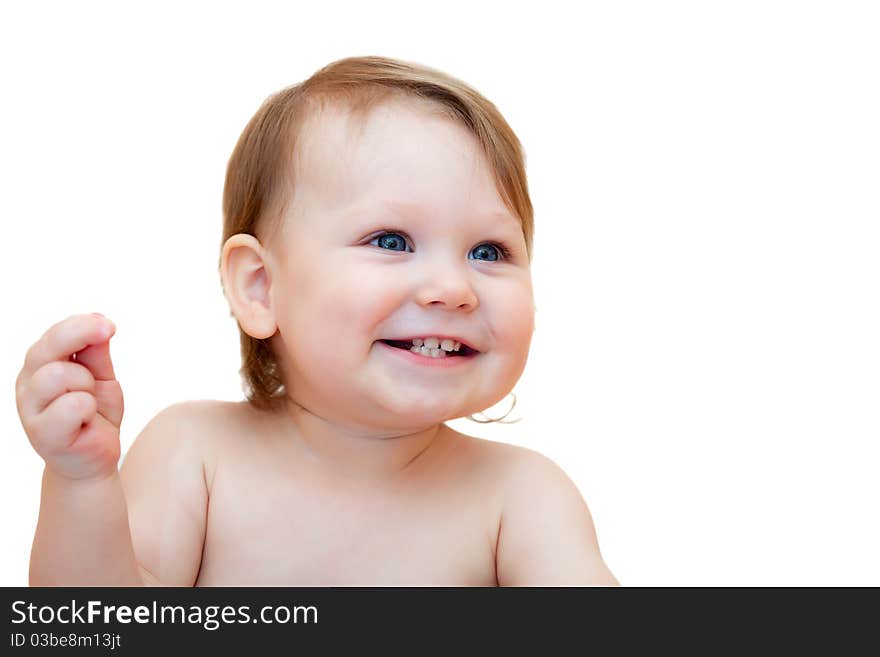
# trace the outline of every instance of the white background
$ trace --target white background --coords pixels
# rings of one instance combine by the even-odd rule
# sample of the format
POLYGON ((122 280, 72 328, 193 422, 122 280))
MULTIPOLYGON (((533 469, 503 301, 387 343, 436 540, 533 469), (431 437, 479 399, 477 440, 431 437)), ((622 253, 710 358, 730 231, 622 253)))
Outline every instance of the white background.
POLYGON ((221 195, 226 162, 245 123, 269 94, 342 57, 376 53, 437 67, 471 84, 499 107, 525 145, 536 224, 533 273, 538 314, 530 362, 516 391, 518 425, 482 425, 458 419, 451 426, 474 435, 531 447, 556 460, 576 483, 591 508, 605 560, 624 585, 879 585, 880 329, 880 21, 873 2, 542 2, 521 7, 484 2, 238 3, 6 3, 0 11, 0 205, 3 223, 0 431, 2 504, 0 585, 26 585, 28 557, 38 511, 42 462, 30 447, 17 418, 13 385, 28 347, 52 324, 74 313, 102 312, 118 324, 111 351, 127 399, 122 438, 125 451, 152 415, 185 399, 240 399, 238 335, 219 286, 221 195))

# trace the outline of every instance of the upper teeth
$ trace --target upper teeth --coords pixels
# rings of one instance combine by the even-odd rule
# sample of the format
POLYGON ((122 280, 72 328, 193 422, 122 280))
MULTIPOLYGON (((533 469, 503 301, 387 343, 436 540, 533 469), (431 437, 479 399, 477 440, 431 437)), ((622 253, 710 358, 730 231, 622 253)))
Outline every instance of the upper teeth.
POLYGON ((427 338, 414 338, 412 342, 414 346, 419 347, 425 346, 428 349, 434 349, 439 348, 447 352, 460 350, 461 342, 448 339, 443 339, 442 342, 439 338, 433 337, 429 337, 427 338))

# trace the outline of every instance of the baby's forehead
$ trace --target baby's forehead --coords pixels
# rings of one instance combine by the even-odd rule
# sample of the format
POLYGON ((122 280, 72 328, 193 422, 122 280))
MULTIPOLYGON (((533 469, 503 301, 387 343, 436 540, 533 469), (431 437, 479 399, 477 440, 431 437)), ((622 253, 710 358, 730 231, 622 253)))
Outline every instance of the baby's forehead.
POLYGON ((477 138, 462 125, 437 109, 406 102, 395 101, 382 103, 365 111, 354 111, 343 106, 329 105, 311 114, 303 125, 297 140, 294 173, 295 182, 299 190, 343 200, 378 189, 390 193, 411 191, 426 183, 453 184, 460 190, 465 186, 495 184, 477 138))
POLYGON ((338 108, 331 107, 319 112, 314 112, 307 117, 299 131, 294 150, 294 176, 297 186, 301 188, 322 188, 335 185, 344 187, 357 145, 357 127, 350 116, 338 108))
POLYGON ((394 137, 394 133, 405 131, 408 137, 419 136, 411 129, 417 125, 427 125, 436 118, 405 103, 399 101, 384 103, 371 108, 356 109, 337 104, 320 106, 307 115, 299 131, 296 148, 296 163, 303 173, 320 171, 360 159, 369 160, 371 155, 387 143, 388 139, 394 137))

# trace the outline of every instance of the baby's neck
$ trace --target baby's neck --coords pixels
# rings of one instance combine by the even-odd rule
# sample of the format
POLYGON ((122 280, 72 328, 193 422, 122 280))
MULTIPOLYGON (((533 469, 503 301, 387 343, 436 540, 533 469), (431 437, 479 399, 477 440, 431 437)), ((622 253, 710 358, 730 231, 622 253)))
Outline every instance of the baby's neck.
POLYGON ((312 461, 313 466, 347 480, 382 481, 402 478, 419 461, 424 459, 429 450, 448 429, 444 424, 437 424, 411 432, 371 431, 339 425, 319 416, 298 404, 292 403, 276 415, 279 437, 312 461))

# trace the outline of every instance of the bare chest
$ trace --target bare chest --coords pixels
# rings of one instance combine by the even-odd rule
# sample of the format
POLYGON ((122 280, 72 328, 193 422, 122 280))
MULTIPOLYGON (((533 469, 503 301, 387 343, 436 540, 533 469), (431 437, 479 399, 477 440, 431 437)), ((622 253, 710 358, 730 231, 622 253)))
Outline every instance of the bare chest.
POLYGON ((252 475, 246 466, 218 471, 212 486, 203 556, 197 585, 337 586, 496 586, 495 553, 498 530, 498 507, 477 478, 451 478, 442 485, 428 481, 423 485, 387 490, 322 486, 309 479, 270 474, 252 475))

